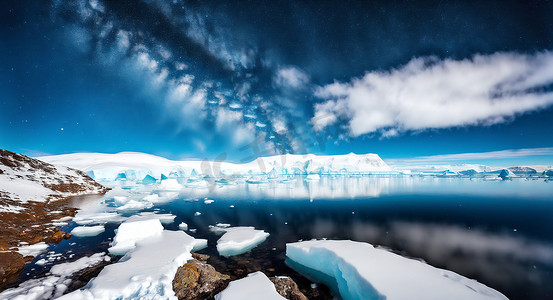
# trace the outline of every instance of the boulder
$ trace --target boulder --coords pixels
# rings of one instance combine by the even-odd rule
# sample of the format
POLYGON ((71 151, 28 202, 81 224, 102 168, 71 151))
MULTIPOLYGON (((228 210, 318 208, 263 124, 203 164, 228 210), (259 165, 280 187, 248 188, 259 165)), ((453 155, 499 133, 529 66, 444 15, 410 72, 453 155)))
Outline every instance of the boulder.
POLYGON ((205 299, 214 297, 217 294, 226 288, 230 279, 230 276, 217 272, 214 267, 204 262, 202 262, 196 259, 192 259, 182 266, 178 268, 172 283, 175 294, 179 300, 205 299))

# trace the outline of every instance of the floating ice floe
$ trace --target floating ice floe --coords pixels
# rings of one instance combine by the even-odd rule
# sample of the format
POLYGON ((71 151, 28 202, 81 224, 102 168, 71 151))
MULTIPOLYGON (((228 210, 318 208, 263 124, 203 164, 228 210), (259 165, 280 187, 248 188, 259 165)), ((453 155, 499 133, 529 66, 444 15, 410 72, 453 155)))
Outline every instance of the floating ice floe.
POLYGON ((113 212, 95 213, 90 213, 82 214, 79 212, 73 221, 79 225, 90 225, 94 224, 113 223, 118 223, 123 222, 125 218, 118 214, 113 212))
POLYGON ((320 175, 318 174, 310 174, 304 179, 307 181, 316 181, 320 180, 320 175))
POLYGON ((223 230, 227 231, 223 235, 217 242, 217 249, 220 255, 227 257, 242 254, 249 251, 254 248, 259 244, 266 240, 269 235, 270 234, 261 230, 257 230, 253 227, 231 227, 223 230))
POLYGON ((162 224, 169 224, 173 223, 176 216, 171 214, 155 214, 154 217, 159 219, 162 224))
POLYGON ((95 299, 116 299, 120 300, 133 299, 176 299, 172 286, 173 279, 178 267, 182 265, 188 260, 192 258, 190 252, 194 247, 195 239, 181 231, 172 231, 164 230, 158 235, 149 237, 136 243, 136 248, 129 252, 117 263, 106 266, 85 288, 68 294, 60 298, 64 300, 95 299))
POLYGON ((286 255, 291 266, 301 273, 316 280, 322 281, 333 288, 344 299, 429 299, 507 299, 504 295, 474 280, 469 279, 450 271, 436 268, 419 261, 406 258, 382 249, 378 249, 367 243, 348 241, 315 240, 286 244, 286 255))
POLYGON ((161 181, 161 182, 157 187, 158 190, 167 191, 178 191, 182 189, 183 187, 176 179, 170 178, 172 179, 168 179, 161 181))
POLYGON ((195 239, 194 243, 194 247, 193 247, 192 251, 195 251, 194 252, 202 250, 208 247, 208 243, 207 239, 195 239))
POLYGON ((153 203, 152 203, 148 201, 143 201, 129 200, 125 205, 121 206, 116 209, 119 212, 126 213, 130 213, 143 210, 148 209, 153 207, 153 203))
POLYGON ((154 218, 148 219, 143 219, 134 216, 120 225, 114 238, 111 246, 108 250, 111 255, 124 255, 135 247, 136 242, 142 240, 160 235, 163 231, 163 227, 159 219, 154 218))
POLYGON ((204 199, 204 204, 210 204, 214 203, 214 200, 210 199, 206 199, 205 201, 204 199))
POLYGON ((180 223, 178 227, 179 227, 180 230, 184 230, 184 231, 188 230, 188 224, 183 222, 181 223, 180 223))
POLYGON ((250 273, 247 277, 230 282, 227 288, 215 296, 215 300, 236 300, 253 299, 276 300, 286 299, 277 292, 274 285, 264 273, 259 271, 254 273, 250 273))
POLYGON ((50 275, 45 277, 35 279, 31 279, 24 282, 17 287, 8 289, 0 293, 0 299, 11 300, 32 300, 53 299, 61 296, 67 289, 72 280, 67 277, 79 271, 92 266, 110 258, 103 253, 98 253, 91 256, 81 258, 73 262, 64 263, 53 266, 50 270, 50 275))
POLYGON ((34 244, 30 245, 20 246, 17 251, 18 252, 25 257, 26 256, 36 256, 44 251, 48 248, 47 244, 43 242, 41 242, 34 244))
POLYGON ((71 232, 71 234, 77 237, 87 237, 96 236, 104 232, 105 230, 104 225, 97 225, 95 226, 83 226, 75 227, 71 232))

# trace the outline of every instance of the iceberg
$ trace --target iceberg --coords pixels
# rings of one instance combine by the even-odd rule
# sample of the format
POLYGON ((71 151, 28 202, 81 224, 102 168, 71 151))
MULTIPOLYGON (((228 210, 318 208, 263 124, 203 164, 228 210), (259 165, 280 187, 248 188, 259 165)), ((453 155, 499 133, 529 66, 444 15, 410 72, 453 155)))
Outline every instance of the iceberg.
POLYGON ((187 231, 188 229, 188 224, 184 222, 183 222, 179 224, 178 227, 180 230, 187 231))
POLYGON ((218 226, 218 227, 226 232, 222 236, 217 242, 217 249, 220 255, 227 257, 232 256, 239 255, 247 252, 254 248, 259 244, 266 240, 269 235, 270 234, 261 230, 257 230, 253 227, 233 227, 225 228, 218 226))
POLYGON ((221 292, 215 296, 215 300, 237 300, 252 299, 275 300, 281 300, 286 299, 277 292, 274 285, 264 273, 257 271, 259 272, 249 273, 247 277, 230 282, 228 286, 221 292))
POLYGON ((93 299, 118 299, 122 300, 139 299, 177 299, 172 289, 172 281, 178 268, 192 258, 190 251, 192 250, 195 244, 195 239, 181 231, 172 231, 164 230, 159 234, 140 241, 136 243, 136 248, 129 252, 117 263, 106 266, 84 289, 78 290, 59 298, 64 300, 93 299))
POLYGON ((136 220, 135 215, 120 225, 114 238, 111 246, 108 250, 111 255, 123 255, 125 254, 134 248, 137 241, 143 240, 151 237, 160 235, 163 231, 163 227, 159 219, 154 218, 143 220, 136 220))
POLYGON ((105 230, 104 225, 98 225, 96 226, 79 226, 74 228, 71 232, 71 234, 77 237, 87 237, 96 236, 104 232, 105 230))
POLYGON ((499 174, 498 177, 503 178, 501 179, 506 179, 514 177, 516 177, 513 172, 508 169, 502 169, 499 174))
POLYGON ((417 260, 409 259, 382 249, 375 248, 371 244, 351 241, 313 240, 286 244, 286 254, 289 265, 308 276, 326 283, 345 300, 352 299, 386 299, 390 300, 399 299, 423 299, 427 300, 456 299, 507 299, 503 294, 476 281, 469 279, 450 271, 436 268, 417 260))
POLYGON ((151 184, 155 184, 157 181, 154 177, 150 175, 146 175, 142 180, 142 184, 146 185, 151 184))

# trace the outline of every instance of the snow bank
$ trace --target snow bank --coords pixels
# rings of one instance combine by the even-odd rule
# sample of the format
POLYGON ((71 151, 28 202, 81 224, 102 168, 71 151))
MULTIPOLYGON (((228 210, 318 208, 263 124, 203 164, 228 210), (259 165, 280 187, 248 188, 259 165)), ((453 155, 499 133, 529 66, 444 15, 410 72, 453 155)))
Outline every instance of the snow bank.
POLYGON ((49 247, 48 246, 45 242, 40 242, 35 244, 23 246, 18 247, 17 253, 18 252, 24 256, 37 256, 49 247))
POLYGON ((134 248, 137 241, 160 235, 163 231, 163 227, 159 219, 153 218, 144 220, 133 216, 121 224, 117 230, 116 236, 114 238, 111 247, 107 250, 113 255, 123 255, 134 248))
POLYGON ((135 249, 129 252, 117 263, 105 267, 84 289, 75 291, 60 298, 66 300, 89 299, 176 299, 172 287, 172 281, 178 267, 182 265, 188 260, 192 258, 190 253, 195 243, 195 239, 181 231, 171 231, 165 230, 160 234, 138 242, 135 249))
POLYGON ((250 273, 247 277, 230 282, 226 289, 215 296, 215 300, 237 300, 252 299, 275 300, 279 300, 286 299, 277 292, 274 285, 264 273, 259 271, 254 273, 250 273))
POLYGON ((77 260, 77 261, 65 263, 53 266, 49 273, 52 275, 36 279, 27 280, 17 287, 8 289, 0 293, 0 299, 11 300, 37 300, 57 298, 63 294, 67 289, 72 280, 67 277, 81 270, 99 263, 104 260, 109 260, 109 257, 102 253, 98 253, 88 257, 84 257, 77 260))
POLYGON ((377 249, 367 243, 348 241, 315 240, 286 244, 286 256, 292 261, 291 265, 299 264, 298 271, 309 274, 317 279, 327 281, 329 277, 334 279, 338 290, 343 299, 427 299, 507 299, 504 295, 484 285, 450 271, 436 268, 419 261, 405 258, 382 249, 377 249))
POLYGON ((98 225, 96 226, 83 226, 75 227, 71 232, 71 234, 77 237, 87 237, 96 236, 104 232, 105 230, 104 225, 98 225))
POLYGON ((264 241, 270 234, 261 230, 257 230, 253 227, 231 227, 223 229, 227 232, 217 241, 217 249, 220 255, 227 257, 242 254, 252 249, 264 241))

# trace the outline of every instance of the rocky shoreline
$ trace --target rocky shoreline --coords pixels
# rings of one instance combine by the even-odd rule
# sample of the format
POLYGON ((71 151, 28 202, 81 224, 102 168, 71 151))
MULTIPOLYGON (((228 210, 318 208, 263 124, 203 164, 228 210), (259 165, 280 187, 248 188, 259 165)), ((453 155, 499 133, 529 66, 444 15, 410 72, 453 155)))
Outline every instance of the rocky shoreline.
POLYGON ((55 166, 20 154, 0 149, 0 221, 1 225, 0 230, 0 292, 6 288, 17 279, 25 267, 25 263, 33 259, 32 255, 24 255, 18 252, 19 247, 41 243, 58 243, 64 239, 69 239, 72 235, 59 230, 54 223, 65 217, 73 217, 77 210, 69 204, 72 196, 88 194, 102 194, 110 190, 96 182, 83 172, 78 170, 55 166))

